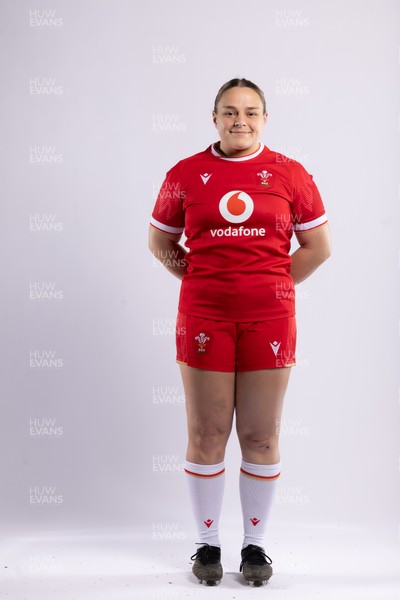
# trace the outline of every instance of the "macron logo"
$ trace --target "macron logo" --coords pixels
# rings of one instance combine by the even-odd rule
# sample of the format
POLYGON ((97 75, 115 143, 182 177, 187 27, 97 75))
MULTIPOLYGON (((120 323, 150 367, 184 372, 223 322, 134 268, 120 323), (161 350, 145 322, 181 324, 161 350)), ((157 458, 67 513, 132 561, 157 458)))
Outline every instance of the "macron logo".
POLYGON ((205 174, 200 174, 200 176, 202 180, 204 185, 206 185, 212 174, 204 173, 205 174))
POLYGON ((272 344, 270 341, 270 345, 276 357, 278 351, 281 344, 281 342, 274 341, 272 344))

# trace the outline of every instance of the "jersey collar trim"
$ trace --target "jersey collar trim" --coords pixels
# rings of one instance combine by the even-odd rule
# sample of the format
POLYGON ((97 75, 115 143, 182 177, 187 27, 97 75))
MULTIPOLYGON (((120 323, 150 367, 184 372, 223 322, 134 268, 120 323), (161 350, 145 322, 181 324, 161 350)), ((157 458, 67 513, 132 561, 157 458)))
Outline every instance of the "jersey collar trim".
POLYGON ((216 149, 214 148, 214 144, 211 145, 211 153, 215 156, 222 160, 230 161, 235 162, 241 162, 245 161, 250 160, 256 157, 263 151, 265 146, 262 142, 260 142, 260 146, 258 150, 251 154, 241 157, 235 157, 233 158, 225 157, 218 153, 216 149))

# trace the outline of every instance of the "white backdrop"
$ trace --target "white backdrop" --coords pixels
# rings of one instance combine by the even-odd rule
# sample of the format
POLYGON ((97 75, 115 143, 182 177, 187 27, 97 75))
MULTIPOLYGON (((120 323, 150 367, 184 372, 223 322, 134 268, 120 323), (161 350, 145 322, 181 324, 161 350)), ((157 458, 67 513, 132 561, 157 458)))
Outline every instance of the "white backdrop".
MULTIPOLYGON (((46 530, 79 527, 140 527, 146 536, 170 526, 183 536, 193 527, 182 469, 186 444, 184 397, 175 358, 173 329, 180 283, 155 263, 147 248, 148 222, 157 192, 167 170, 178 160, 203 149, 218 138, 210 117, 216 91, 226 80, 237 76, 252 79, 265 90, 269 116, 263 139, 267 146, 299 160, 313 175, 325 202, 333 237, 333 255, 321 269, 298 288, 298 366, 293 368, 285 405, 281 439, 282 475, 273 515, 276 523, 386 526, 398 540, 399 516, 399 75, 400 5, 394 0, 281 1, 225 2, 96 0, 40 2, 3 0, 0 7, 1 121, 1 261, 3 286, 1 316, 1 525, 4 531, 46 530)), ((240 452, 233 434, 226 457, 227 479, 222 528, 233 522, 241 530, 238 490, 240 452)))

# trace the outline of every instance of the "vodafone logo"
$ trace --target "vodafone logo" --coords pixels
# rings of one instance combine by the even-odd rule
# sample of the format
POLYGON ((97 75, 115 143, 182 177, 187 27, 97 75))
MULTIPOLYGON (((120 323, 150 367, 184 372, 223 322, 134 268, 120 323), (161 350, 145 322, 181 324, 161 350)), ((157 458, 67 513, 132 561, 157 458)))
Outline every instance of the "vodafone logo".
MULTIPOLYGON (((223 218, 230 223, 235 224, 240 224, 247 220, 252 214, 254 210, 254 203, 252 198, 245 192, 239 190, 235 190, 227 193, 222 197, 219 203, 219 211, 223 218)), ((246 227, 242 225, 235 227, 231 225, 225 228, 210 229, 211 238, 240 237, 238 238, 260 236, 266 236, 266 229, 263 227, 246 227)))
POLYGON ((254 208, 254 203, 251 197, 246 192, 236 190, 226 193, 221 199, 219 205, 219 209, 222 216, 230 223, 241 223, 247 220, 252 215, 254 208))

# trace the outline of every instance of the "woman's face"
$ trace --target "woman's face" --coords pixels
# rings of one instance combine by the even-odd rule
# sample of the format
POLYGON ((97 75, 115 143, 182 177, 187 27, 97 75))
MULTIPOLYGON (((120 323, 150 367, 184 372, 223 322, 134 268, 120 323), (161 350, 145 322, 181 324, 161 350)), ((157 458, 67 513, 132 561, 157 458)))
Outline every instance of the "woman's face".
POLYGON ((261 98, 253 89, 245 87, 235 87, 224 92, 219 101, 217 107, 217 112, 213 112, 213 120, 220 136, 220 148, 224 154, 239 157, 256 151, 259 147, 259 140, 267 119, 267 113, 263 113, 263 107, 261 98))

